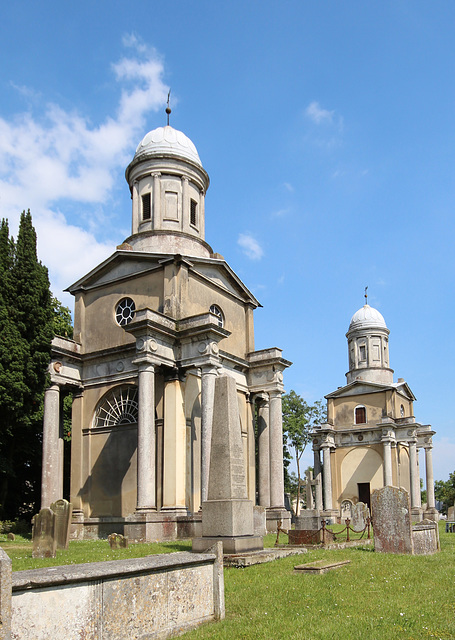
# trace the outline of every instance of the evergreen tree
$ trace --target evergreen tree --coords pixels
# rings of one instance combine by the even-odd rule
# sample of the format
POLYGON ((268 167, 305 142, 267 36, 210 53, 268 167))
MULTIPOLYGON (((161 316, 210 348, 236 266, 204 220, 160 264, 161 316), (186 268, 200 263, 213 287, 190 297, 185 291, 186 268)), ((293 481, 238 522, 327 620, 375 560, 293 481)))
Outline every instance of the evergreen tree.
POLYGON ((52 326, 53 312, 47 269, 37 260, 36 237, 30 212, 22 212, 18 237, 16 245, 9 237, 8 224, 3 220, 0 230, 0 516, 12 518, 29 510, 34 510, 40 487, 43 395, 53 333, 52 326))

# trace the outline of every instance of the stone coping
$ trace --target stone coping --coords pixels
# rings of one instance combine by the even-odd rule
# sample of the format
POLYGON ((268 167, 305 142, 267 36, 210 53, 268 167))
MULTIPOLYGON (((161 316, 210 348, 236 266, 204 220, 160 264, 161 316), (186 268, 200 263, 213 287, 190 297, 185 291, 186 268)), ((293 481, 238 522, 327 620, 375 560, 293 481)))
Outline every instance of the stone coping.
POLYGON ((130 575, 164 571, 173 569, 177 567, 191 566, 216 562, 217 555, 210 553, 176 552, 171 554, 165 554, 120 560, 69 565, 65 565, 13 572, 12 577, 12 592, 36 588, 43 588, 73 583, 109 579, 122 575, 130 575))

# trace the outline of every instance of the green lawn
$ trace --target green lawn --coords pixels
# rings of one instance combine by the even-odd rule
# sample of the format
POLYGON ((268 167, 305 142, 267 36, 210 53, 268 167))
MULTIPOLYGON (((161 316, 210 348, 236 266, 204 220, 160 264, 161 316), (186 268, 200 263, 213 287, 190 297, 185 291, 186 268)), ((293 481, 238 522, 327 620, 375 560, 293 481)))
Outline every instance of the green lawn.
MULTIPOLYGON (((376 554, 371 547, 357 548, 335 551, 314 550, 303 556, 296 556, 243 569, 226 568, 225 576, 226 619, 218 623, 205 625, 183 636, 189 640, 218 638, 235 640, 249 638, 255 639, 324 640, 379 640, 440 638, 445 640, 455 638, 455 534, 444 534, 444 522, 440 522, 441 553, 430 556, 400 556, 389 554, 376 554), (320 559, 335 560, 351 560, 350 564, 323 575, 293 574, 293 565, 320 559)), ((12 543, 4 543, 0 536, 0 544, 12 558, 14 569, 114 559, 190 549, 190 541, 172 543, 131 545, 130 549, 110 551, 107 541, 85 542, 70 542, 70 550, 61 552, 55 560, 31 560, 31 543, 19 539, 12 543)), ((266 536, 266 546, 272 546, 276 536, 266 536)))

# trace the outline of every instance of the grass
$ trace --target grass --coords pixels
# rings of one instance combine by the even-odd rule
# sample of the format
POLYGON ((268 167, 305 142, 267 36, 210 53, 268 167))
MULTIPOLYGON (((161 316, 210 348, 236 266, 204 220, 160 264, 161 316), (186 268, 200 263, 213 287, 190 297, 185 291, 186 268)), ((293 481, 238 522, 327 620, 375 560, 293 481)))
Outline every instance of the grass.
MULTIPOLYGON (((217 639, 299 640, 362 639, 374 640, 417 639, 439 638, 444 640, 455 638, 455 534, 445 534, 443 521, 440 525, 441 552, 432 556, 406 556, 374 553, 372 547, 363 547, 334 551, 316 549, 303 556, 296 556, 244 569, 226 568, 225 573, 226 619, 218 623, 205 625, 183 637, 188 640, 217 639), (351 560, 350 564, 323 575, 293 574, 293 565, 322 559, 329 561, 351 560)), ((18 538, 12 543, 4 543, 0 537, 0 544, 12 558, 14 569, 124 558, 190 549, 190 541, 183 541, 170 543, 132 545, 127 549, 111 551, 106 541, 71 542, 69 550, 60 552, 56 559, 32 560, 30 542, 18 538)), ((265 546, 272 546, 276 536, 270 535, 265 538, 265 546)))

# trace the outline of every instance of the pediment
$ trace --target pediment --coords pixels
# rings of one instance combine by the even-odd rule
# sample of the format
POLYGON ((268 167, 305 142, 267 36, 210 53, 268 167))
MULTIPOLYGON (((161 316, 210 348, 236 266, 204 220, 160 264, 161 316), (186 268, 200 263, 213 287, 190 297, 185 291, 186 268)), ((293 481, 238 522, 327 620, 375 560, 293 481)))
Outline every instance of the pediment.
POLYGON ((251 302, 255 307, 260 305, 258 301, 233 271, 225 261, 216 260, 206 261, 202 262, 198 260, 194 260, 190 271, 194 274, 210 282, 214 285, 245 301, 251 302))
POLYGON ((348 385, 341 387, 335 391, 325 396, 326 399, 333 398, 345 397, 375 393, 379 393, 390 390, 394 391, 408 400, 413 401, 416 399, 410 388, 406 382, 394 383, 388 385, 377 383, 362 381, 354 381, 348 385))

